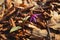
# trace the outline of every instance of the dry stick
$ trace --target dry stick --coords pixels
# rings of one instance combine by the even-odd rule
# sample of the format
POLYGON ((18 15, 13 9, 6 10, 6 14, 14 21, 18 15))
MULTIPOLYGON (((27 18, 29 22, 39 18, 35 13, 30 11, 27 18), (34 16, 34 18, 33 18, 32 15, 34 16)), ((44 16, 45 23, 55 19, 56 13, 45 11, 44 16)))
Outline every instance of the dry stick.
POLYGON ((2 20, 1 21, 5 20, 5 19, 11 15, 12 15, 15 10, 15 8, 11 11, 8 10, 7 13, 8 11, 10 12, 5 15, 4 16, 2 20))
MULTIPOLYGON (((46 28, 48 33, 49 40, 52 40, 50 34, 50 30, 48 26, 46 24, 46 28)), ((40 7, 42 11, 44 11, 42 7, 40 7)), ((47 24, 47 22, 49 21, 45 20, 47 24)))
POLYGON ((1 10, 0 13, 0 17, 3 17, 4 13, 4 10, 1 10))
POLYGON ((11 18, 10 19, 11 23, 13 27, 16 27, 14 20, 11 18))
MULTIPOLYGON (((46 25, 47 30, 48 34, 48 36, 49 40, 52 40, 50 33, 50 30, 48 26, 46 25)), ((46 19, 46 24, 48 22, 46 19)))
POLYGON ((46 8, 50 8, 52 6, 48 6, 43 8, 41 7, 38 8, 42 10, 32 10, 35 12, 44 12, 44 10, 42 9, 46 8))
POLYGON ((29 10, 34 7, 34 6, 34 5, 21 10, 21 12, 28 10, 29 10))
MULTIPOLYGON (((52 40, 50 34, 50 30, 48 26, 46 24, 46 28, 48 33, 49 40, 52 40)), ((47 24, 47 22, 49 21, 45 20, 47 24)), ((44 11, 43 8, 42 10, 44 11)))
POLYGON ((5 40, 7 39, 5 35, 6 34, 1 34, 1 37, 5 40))

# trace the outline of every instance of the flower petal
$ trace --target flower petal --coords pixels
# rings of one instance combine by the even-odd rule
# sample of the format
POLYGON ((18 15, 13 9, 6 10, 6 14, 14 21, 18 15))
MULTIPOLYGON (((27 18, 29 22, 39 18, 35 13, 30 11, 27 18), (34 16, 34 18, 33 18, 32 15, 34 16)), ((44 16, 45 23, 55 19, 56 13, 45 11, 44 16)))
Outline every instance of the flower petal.
POLYGON ((32 18, 34 19, 34 22, 36 22, 36 18, 32 18))
POLYGON ((30 21, 31 23, 33 19, 33 18, 31 16, 30 21))

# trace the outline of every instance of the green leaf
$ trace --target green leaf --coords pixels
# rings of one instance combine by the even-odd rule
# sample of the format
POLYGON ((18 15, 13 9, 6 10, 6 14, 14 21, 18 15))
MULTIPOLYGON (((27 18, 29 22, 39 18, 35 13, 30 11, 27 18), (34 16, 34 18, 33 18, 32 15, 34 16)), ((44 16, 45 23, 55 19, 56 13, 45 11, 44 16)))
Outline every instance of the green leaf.
POLYGON ((29 20, 27 19, 31 16, 28 16, 24 18, 23 21, 29 20))
POLYGON ((19 26, 15 27, 12 27, 10 31, 10 33, 20 29, 22 28, 19 26))

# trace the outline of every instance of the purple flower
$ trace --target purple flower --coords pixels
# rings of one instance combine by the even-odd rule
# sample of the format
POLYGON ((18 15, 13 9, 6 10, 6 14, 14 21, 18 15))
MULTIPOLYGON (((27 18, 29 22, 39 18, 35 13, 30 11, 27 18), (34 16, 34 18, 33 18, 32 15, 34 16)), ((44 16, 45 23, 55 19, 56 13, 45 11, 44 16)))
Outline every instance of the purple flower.
POLYGON ((41 15, 39 14, 34 14, 30 16, 30 22, 36 22, 36 18, 41 15))

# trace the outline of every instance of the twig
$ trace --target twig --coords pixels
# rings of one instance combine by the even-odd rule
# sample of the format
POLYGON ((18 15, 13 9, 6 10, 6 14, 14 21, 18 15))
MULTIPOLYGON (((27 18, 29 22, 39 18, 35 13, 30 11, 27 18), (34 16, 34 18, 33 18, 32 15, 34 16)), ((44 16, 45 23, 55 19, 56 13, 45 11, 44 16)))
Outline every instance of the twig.
POLYGON ((10 23, 11 21, 10 25, 11 23, 13 27, 16 27, 15 23, 12 18, 10 18, 10 23))
MULTIPOLYGON (((46 25, 47 30, 48 34, 48 39, 51 40, 52 40, 50 33, 50 30, 48 26, 46 25)), ((47 21, 46 20, 46 22, 47 22, 47 21)))
POLYGON ((12 11, 10 10, 6 11, 9 12, 5 15, 4 16, 1 21, 5 20, 5 19, 11 15, 12 15, 15 10, 15 7, 12 11))

